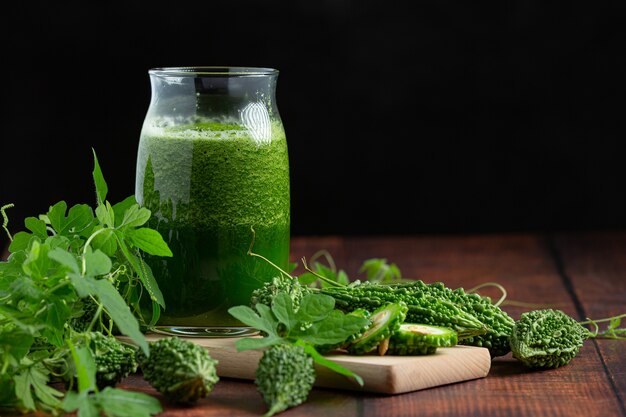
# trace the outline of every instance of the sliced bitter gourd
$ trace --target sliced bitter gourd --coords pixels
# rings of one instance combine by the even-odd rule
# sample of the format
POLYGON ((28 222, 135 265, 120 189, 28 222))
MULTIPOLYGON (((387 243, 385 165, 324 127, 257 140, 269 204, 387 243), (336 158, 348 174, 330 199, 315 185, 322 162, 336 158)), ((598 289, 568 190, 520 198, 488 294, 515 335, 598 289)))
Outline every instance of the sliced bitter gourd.
POLYGON ((453 330, 448 328, 414 323, 403 323, 397 331, 390 338, 387 354, 394 355, 422 355, 434 353, 438 347, 446 347, 455 346, 458 341, 458 334, 453 330))
POLYGON ((408 309, 407 305, 403 302, 397 303, 389 303, 376 309, 370 317, 372 324, 365 332, 350 343, 347 347, 348 352, 352 354, 365 354, 370 352, 376 348, 383 340, 390 338, 392 334, 398 330, 406 317, 408 309))

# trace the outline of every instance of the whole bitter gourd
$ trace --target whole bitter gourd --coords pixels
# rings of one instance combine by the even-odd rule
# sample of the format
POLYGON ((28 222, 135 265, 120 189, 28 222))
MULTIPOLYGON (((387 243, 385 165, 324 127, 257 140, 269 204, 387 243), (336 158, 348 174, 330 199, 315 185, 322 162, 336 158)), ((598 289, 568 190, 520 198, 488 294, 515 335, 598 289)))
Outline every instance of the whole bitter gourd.
POLYGON ((316 375, 313 364, 313 359, 304 351, 303 347, 290 344, 279 344, 273 346, 265 351, 257 366, 255 383, 270 410, 263 417, 268 417, 305 402, 315 382, 316 375))
POLYGON ((438 347, 448 347, 455 346, 458 341, 457 333, 454 330, 447 328, 414 323, 403 323, 397 331, 393 333, 390 339, 387 354, 392 355, 423 355, 435 353, 438 347))
MULTIPOLYGON (((107 387, 113 387, 131 373, 137 371, 136 348, 120 341, 113 336, 107 335, 100 332, 85 332, 75 334, 76 340, 85 345, 91 352, 96 369, 96 385, 101 390, 107 387)), ((72 386, 77 380, 77 373, 71 354, 64 370, 60 369, 56 370, 63 378, 68 386, 72 386)))
POLYGON ((403 301, 408 305, 408 311, 406 321, 450 328, 458 333, 459 344, 487 347, 492 357, 504 355, 510 351, 508 340, 514 325, 513 319, 501 309, 493 304, 489 298, 467 293, 461 288, 453 290, 440 283, 427 284, 420 280, 403 283, 382 284, 356 281, 348 286, 327 288, 320 291, 335 298, 337 307, 345 311, 350 311, 355 308, 375 308, 385 303, 403 301))
POLYGON ((389 303, 374 310, 370 317, 372 323, 369 328, 362 333, 362 334, 347 345, 348 352, 352 354, 366 354, 377 348, 380 343, 390 338, 392 334, 398 330, 405 319, 408 308, 405 303, 401 301, 397 303, 389 303))
POLYGON ((427 288, 428 293, 438 298, 444 298, 457 305, 465 312, 472 314, 490 329, 485 334, 467 337, 463 337, 459 336, 459 344, 483 347, 488 349, 492 357, 502 356, 506 354, 510 351, 509 340, 515 321, 504 311, 499 307, 493 304, 490 298, 473 293, 466 293, 463 288, 452 289, 439 282, 427 284, 420 281, 414 286, 427 288))
POLYGON ((513 356, 529 367, 540 368, 555 368, 565 365, 577 355, 585 340, 591 336, 590 332, 575 320, 560 310, 546 309, 522 313, 515 325, 510 338, 510 344, 513 356))
POLYGON ((137 358, 145 380, 153 387, 163 394, 169 402, 182 404, 190 404, 195 402, 199 399, 207 396, 219 379, 215 368, 217 361, 210 357, 208 350, 192 342, 175 337, 168 337, 149 343, 150 355, 146 356, 142 351, 138 351, 137 358))

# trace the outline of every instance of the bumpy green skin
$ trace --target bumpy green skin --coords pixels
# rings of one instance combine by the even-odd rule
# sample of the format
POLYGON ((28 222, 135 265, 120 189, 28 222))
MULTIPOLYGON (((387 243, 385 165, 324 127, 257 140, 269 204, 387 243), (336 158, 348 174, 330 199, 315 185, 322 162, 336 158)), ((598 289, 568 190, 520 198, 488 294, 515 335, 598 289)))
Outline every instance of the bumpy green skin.
MULTIPOLYGON (((334 350, 346 348, 357 339, 363 335, 368 329, 372 324, 371 319, 365 326, 355 333, 349 336, 346 340, 336 344, 330 345, 315 345, 315 348, 319 353, 324 354, 334 350)), ((371 317, 371 313, 364 309, 358 309, 346 314, 368 319, 371 317)))
POLYGON ((250 304, 252 308, 255 308, 256 304, 263 304, 269 306, 271 306, 273 298, 280 292, 285 292, 290 295, 294 307, 294 311, 297 311, 301 300, 305 295, 311 292, 310 288, 299 284, 296 278, 290 278, 280 275, 268 282, 264 283, 262 287, 253 291, 250 304))
POLYGON ((389 355, 423 355, 435 353, 438 347, 448 347, 455 346, 458 342, 458 338, 457 333, 453 330, 448 328, 411 323, 403 323, 397 331, 391 336, 387 353, 389 355))
POLYGON ((420 280, 404 283, 382 284, 367 282, 356 282, 347 287, 323 289, 323 292, 334 297, 338 308, 350 310, 357 307, 372 308, 387 302, 403 301, 408 305, 407 322, 419 323, 450 328, 456 331, 461 344, 488 348, 492 357, 504 355, 510 351, 508 340, 514 325, 514 320, 500 308, 494 305, 488 297, 482 297, 476 294, 468 294, 461 288, 453 290, 440 283, 427 284, 420 280))
POLYGON ((392 334, 396 332, 404 321, 408 310, 407 305, 401 301, 397 303, 390 303, 380 307, 372 312, 370 319, 372 322, 371 326, 359 337, 353 340, 347 347, 348 352, 356 355, 368 353, 377 348, 382 341, 390 338, 392 334))
POLYGON ((536 368, 556 368, 567 364, 576 356, 586 339, 590 336, 590 332, 571 317, 559 310, 546 309, 528 312, 521 314, 520 318, 516 323, 510 338, 510 344, 513 356, 529 367, 536 368))
MULTIPOLYGON (((70 322, 70 326, 77 332, 85 332, 89 327, 98 309, 98 305, 91 297, 86 297, 81 300, 83 313, 80 317, 73 318, 70 322)), ((117 327, 112 321, 105 311, 101 311, 101 317, 102 327, 99 320, 97 321, 91 331, 105 331, 111 328, 113 334, 119 334, 119 331, 117 327)))
POLYGON ((91 339, 90 346, 96 365, 96 383, 99 389, 103 389, 108 386, 114 386, 131 373, 137 371, 136 349, 120 342, 114 336, 106 336, 98 332, 91 332, 91 339))
POLYGON ((175 337, 169 337, 150 343, 150 356, 146 357, 142 350, 138 352, 137 358, 145 380, 153 387, 163 394, 169 402, 182 404, 191 404, 207 396, 219 379, 215 367, 217 361, 211 358, 206 349, 189 341, 175 337))
POLYGON ((278 344, 265 351, 257 366, 255 383, 269 408, 268 412, 263 417, 267 417, 303 403, 307 398, 309 393, 313 386, 316 377, 312 358, 306 353, 302 347, 288 344, 278 344))
POLYGON ((514 326, 515 322, 507 313, 497 306, 495 306, 489 297, 466 293, 463 288, 453 289, 448 288, 442 283, 424 284, 422 281, 421 286, 426 286, 430 294, 438 298, 444 298, 458 305, 462 310, 475 316, 485 325, 489 328, 486 334, 468 337, 460 340, 459 344, 483 347, 488 349, 492 357, 502 356, 507 354, 511 350, 508 341, 514 326))
MULTIPOLYGON (((136 348, 125 344, 121 342, 114 337, 105 335, 99 332, 87 332, 75 337, 82 340, 90 350, 96 366, 96 385, 101 390, 108 386, 113 387, 131 373, 137 371, 136 348)), ((75 386, 77 376, 73 361, 69 358, 66 369, 61 368, 54 370, 62 375, 62 379, 66 381, 67 386, 75 386)))

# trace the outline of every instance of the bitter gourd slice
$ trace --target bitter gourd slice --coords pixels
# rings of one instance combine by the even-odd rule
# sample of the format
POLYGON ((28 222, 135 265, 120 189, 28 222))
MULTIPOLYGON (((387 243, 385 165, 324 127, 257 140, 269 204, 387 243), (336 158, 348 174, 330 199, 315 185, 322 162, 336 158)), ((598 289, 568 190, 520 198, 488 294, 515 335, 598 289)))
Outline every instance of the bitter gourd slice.
POLYGON ((404 302, 389 303, 376 309, 370 317, 372 324, 363 334, 352 341, 347 347, 348 352, 352 354, 365 354, 370 352, 376 348, 383 340, 390 338, 392 334, 398 330, 402 322, 404 322, 408 308, 404 302))
POLYGON ((390 337, 387 354, 394 355, 422 355, 435 353, 438 347, 446 347, 455 346, 458 341, 457 333, 453 330, 448 328, 414 323, 403 323, 397 331, 390 337))

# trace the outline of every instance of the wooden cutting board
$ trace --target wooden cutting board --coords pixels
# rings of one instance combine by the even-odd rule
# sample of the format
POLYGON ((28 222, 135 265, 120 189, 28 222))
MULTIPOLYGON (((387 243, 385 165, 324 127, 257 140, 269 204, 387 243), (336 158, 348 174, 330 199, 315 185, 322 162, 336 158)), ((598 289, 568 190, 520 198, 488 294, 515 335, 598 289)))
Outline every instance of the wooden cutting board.
MULTIPOLYGON (((467 346, 458 346, 450 348, 439 348, 435 354, 420 356, 383 356, 373 355, 355 356, 344 354, 326 355, 332 360, 360 375, 364 381, 364 386, 360 387, 353 379, 349 379, 325 368, 316 366, 316 386, 350 390, 366 391, 390 394, 398 394, 487 376, 491 363, 490 355, 487 349, 467 346)), ((208 349, 212 358, 218 360, 217 371, 219 376, 254 380, 258 362, 262 355, 261 351, 252 350, 240 352, 236 352, 235 343, 238 338, 185 338, 208 349)), ((147 334, 148 341, 153 341, 166 336, 156 334, 147 334)))

